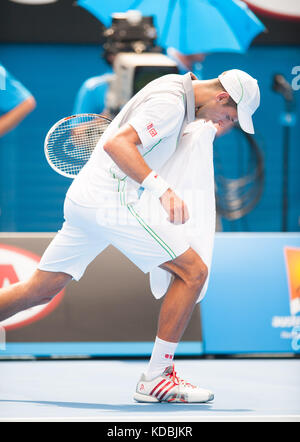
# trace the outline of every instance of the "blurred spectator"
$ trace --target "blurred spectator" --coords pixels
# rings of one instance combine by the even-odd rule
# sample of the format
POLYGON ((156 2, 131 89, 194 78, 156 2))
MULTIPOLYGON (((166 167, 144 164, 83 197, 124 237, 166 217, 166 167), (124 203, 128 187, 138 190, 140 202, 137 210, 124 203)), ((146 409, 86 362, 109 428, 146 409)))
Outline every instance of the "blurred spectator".
POLYGON ((10 74, 2 64, 0 64, 0 137, 2 137, 17 126, 29 113, 33 111, 36 106, 36 101, 30 92, 15 78, 10 74))
POLYGON ((112 66, 114 56, 104 56, 106 62, 105 69, 102 75, 92 77, 85 80, 77 93, 73 110, 73 114, 88 113, 92 113, 108 115, 108 113, 105 108, 106 95, 108 90, 110 81, 113 77, 113 71, 112 66))

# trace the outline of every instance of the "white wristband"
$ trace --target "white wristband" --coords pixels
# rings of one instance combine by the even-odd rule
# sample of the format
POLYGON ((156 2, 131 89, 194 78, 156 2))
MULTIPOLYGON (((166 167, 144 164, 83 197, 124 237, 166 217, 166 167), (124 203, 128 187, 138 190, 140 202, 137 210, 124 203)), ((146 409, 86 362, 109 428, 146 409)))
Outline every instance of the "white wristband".
POLYGON ((169 184, 160 177, 156 172, 152 170, 152 171, 144 180, 141 184, 141 186, 145 189, 149 191, 157 197, 159 198, 165 193, 168 188, 170 188, 169 184))

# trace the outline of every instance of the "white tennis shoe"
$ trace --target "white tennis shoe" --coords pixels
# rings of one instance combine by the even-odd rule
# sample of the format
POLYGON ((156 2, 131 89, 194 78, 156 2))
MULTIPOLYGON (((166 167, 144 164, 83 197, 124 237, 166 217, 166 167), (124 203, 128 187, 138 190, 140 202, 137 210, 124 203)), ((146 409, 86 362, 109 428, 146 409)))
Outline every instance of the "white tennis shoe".
POLYGON ((143 373, 137 385, 135 394, 134 395, 134 399, 139 402, 150 402, 154 403, 161 402, 170 402, 193 403, 202 403, 211 401, 214 399, 214 395, 211 391, 197 387, 179 378, 176 373, 173 365, 166 368, 162 374, 149 381, 143 373))

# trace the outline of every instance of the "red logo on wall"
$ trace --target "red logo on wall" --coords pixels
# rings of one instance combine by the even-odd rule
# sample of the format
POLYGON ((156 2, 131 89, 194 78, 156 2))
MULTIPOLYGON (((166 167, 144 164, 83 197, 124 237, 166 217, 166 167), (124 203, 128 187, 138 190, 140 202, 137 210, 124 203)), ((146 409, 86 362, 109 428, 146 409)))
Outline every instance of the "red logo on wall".
MULTIPOLYGON (((12 246, 0 244, 0 289, 10 286, 12 284, 28 279, 36 269, 41 257, 29 251, 12 246)), ((8 330, 19 328, 41 319, 46 316, 56 308, 60 302, 64 294, 64 289, 49 302, 49 303, 31 308, 18 313, 0 323, 1 326, 8 330)))

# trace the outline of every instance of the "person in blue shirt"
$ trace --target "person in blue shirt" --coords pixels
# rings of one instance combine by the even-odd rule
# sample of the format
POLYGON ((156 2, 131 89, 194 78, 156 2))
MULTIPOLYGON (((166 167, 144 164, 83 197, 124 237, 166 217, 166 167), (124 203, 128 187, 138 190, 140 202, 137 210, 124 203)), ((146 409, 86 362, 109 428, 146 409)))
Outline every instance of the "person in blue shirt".
POLYGON ((2 137, 17 126, 29 113, 33 111, 36 106, 36 102, 32 94, 14 76, 10 74, 4 66, 0 63, 0 137, 2 137))
POLYGON ((91 77, 84 81, 77 94, 73 110, 73 114, 87 113, 91 113, 102 114, 107 115, 108 113, 105 108, 105 103, 106 95, 108 91, 110 81, 113 77, 113 73, 107 73, 102 75, 98 76, 91 77))
POLYGON ((103 114, 108 116, 108 111, 104 108, 106 108, 106 95, 108 91, 110 82, 114 76, 112 66, 114 57, 112 54, 103 52, 102 57, 105 59, 104 72, 102 75, 91 77, 84 81, 76 95, 75 101, 73 109, 73 114, 90 113, 103 114))

